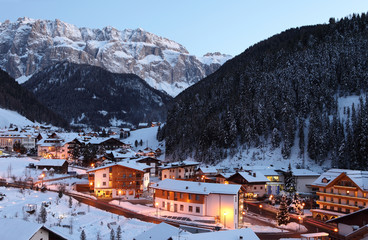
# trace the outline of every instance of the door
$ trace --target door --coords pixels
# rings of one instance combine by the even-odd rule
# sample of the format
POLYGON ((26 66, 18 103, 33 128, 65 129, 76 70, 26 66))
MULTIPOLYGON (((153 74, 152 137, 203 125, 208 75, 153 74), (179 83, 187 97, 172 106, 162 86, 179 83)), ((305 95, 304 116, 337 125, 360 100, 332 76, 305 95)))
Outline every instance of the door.
POLYGON ((177 204, 174 204, 174 212, 177 212, 177 204))
POLYGON ((167 203, 167 211, 170 211, 170 203, 167 203))

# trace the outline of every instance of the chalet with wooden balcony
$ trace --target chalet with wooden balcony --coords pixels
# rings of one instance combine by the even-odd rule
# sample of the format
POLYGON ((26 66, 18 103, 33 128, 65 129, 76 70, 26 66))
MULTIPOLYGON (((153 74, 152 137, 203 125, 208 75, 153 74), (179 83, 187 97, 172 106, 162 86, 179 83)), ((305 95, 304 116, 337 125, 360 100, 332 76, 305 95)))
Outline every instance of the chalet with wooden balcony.
POLYGON ((212 217, 214 221, 222 225, 226 228, 234 229, 242 227, 242 213, 244 202, 244 191, 241 185, 231 184, 226 184, 208 183, 187 181, 168 179, 166 179, 153 185, 154 193, 154 206, 161 211, 168 211, 200 216, 212 217))
POLYGON ((94 192, 97 197, 120 198, 129 198, 138 197, 146 190, 150 180, 150 174, 146 172, 147 165, 135 162, 136 161, 123 161, 113 164, 111 164, 96 168, 88 170, 90 190, 94 192))
POLYGON ((241 184, 244 187, 245 191, 245 196, 248 198, 254 198, 265 195, 266 193, 266 183, 269 181, 262 173, 258 172, 254 172, 249 171, 245 172, 238 172, 234 174, 227 179, 229 183, 241 184))
POLYGON ((364 171, 341 169, 331 169, 320 176, 311 186, 318 189, 316 194, 320 197, 317 202, 319 209, 311 210, 314 218, 320 220, 326 221, 359 210, 368 206, 368 171, 364 171))
POLYGON ((161 179, 163 180, 168 178, 169 179, 188 179, 194 177, 196 173, 197 168, 199 164, 198 162, 188 161, 182 161, 178 162, 174 162, 168 163, 163 166, 161 166, 161 179))

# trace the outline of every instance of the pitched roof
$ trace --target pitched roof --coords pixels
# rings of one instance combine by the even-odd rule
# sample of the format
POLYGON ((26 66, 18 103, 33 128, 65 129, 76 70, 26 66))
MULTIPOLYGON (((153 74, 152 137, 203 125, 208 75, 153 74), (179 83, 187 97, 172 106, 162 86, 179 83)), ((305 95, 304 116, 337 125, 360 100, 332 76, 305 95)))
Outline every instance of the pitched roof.
POLYGON ((134 239, 139 240, 157 240, 168 239, 172 236, 177 235, 180 233, 182 235, 187 235, 191 234, 180 229, 170 225, 163 222, 159 224, 154 226, 150 229, 146 231, 135 237, 134 238, 134 239))
POLYGON ((368 191, 368 171, 353 170, 345 169, 331 169, 326 172, 321 174, 313 183, 312 185, 324 187, 326 187, 333 181, 343 174, 344 174, 348 177, 359 187, 363 190, 368 191), (328 180, 327 182, 323 182, 323 178, 328 180))
MULTIPOLYGON (((222 239, 231 240, 237 240, 241 239, 252 240, 259 240, 259 237, 254 233, 252 229, 248 228, 241 228, 243 229, 238 229, 223 231, 212 232, 202 233, 193 234, 186 236, 185 237, 186 240, 201 240, 205 239, 218 240, 224 240, 222 239)), ((172 236, 174 240, 179 239, 179 237, 175 236, 172 236)))
MULTIPOLYGON (((200 164, 198 162, 190 161, 185 160, 187 161, 173 162, 167 163, 168 164, 165 166, 160 167, 163 169, 175 168, 187 166, 195 166, 200 164)), ((163 164, 167 164, 165 163, 163 163, 163 164)))
POLYGON ((231 177, 237 174, 238 174, 243 177, 246 181, 250 183, 261 182, 268 182, 269 180, 260 172, 238 172, 231 176, 231 177))
POLYGON ((233 195, 238 193, 242 185, 234 184, 227 184, 209 183, 197 182, 177 180, 169 179, 165 179, 153 185, 152 188, 165 190, 170 191, 182 192, 208 195, 209 194, 226 194, 233 195))
POLYGON ((140 171, 144 172, 145 170, 146 169, 150 167, 145 164, 139 163, 133 160, 126 161, 125 159, 125 161, 121 161, 116 163, 110 164, 103 166, 91 169, 86 171, 87 172, 92 172, 106 168, 118 165, 119 166, 121 166, 129 168, 140 171))
POLYGON ((35 166, 54 166, 59 167, 63 166, 66 161, 67 160, 61 159, 41 159, 39 162, 35 163, 35 166))
POLYGON ((321 175, 319 174, 314 172, 307 169, 292 169, 292 172, 293 176, 309 176, 318 177, 321 175))

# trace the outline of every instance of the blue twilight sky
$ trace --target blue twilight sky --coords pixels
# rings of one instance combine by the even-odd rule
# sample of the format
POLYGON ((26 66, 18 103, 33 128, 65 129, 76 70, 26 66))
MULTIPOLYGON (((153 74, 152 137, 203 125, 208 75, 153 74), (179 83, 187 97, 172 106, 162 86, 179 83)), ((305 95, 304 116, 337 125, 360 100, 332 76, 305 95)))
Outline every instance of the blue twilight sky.
POLYGON ((368 0, 362 0, 256 0, 184 0, 180 1, 170 0, 132 0, 128 1, 122 0, 60 0, 0 0, 0 23, 7 19, 14 21, 19 17, 27 16, 31 18, 52 20, 57 19, 73 24, 79 27, 100 28, 107 26, 112 26, 120 30, 127 28, 134 29, 140 27, 150 32, 173 40, 185 46, 191 54, 200 56, 208 52, 213 52, 217 51, 235 56, 250 46, 273 35, 281 32, 289 28, 328 22, 330 17, 340 18, 353 13, 368 12, 368 0))

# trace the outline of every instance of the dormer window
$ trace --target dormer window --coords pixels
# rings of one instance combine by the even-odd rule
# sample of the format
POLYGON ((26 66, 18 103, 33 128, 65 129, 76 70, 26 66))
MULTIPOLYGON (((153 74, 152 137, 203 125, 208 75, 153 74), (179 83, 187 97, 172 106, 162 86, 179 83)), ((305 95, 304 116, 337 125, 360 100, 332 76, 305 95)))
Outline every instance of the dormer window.
POLYGON ((328 183, 330 180, 326 178, 323 178, 322 181, 322 183, 328 183))

